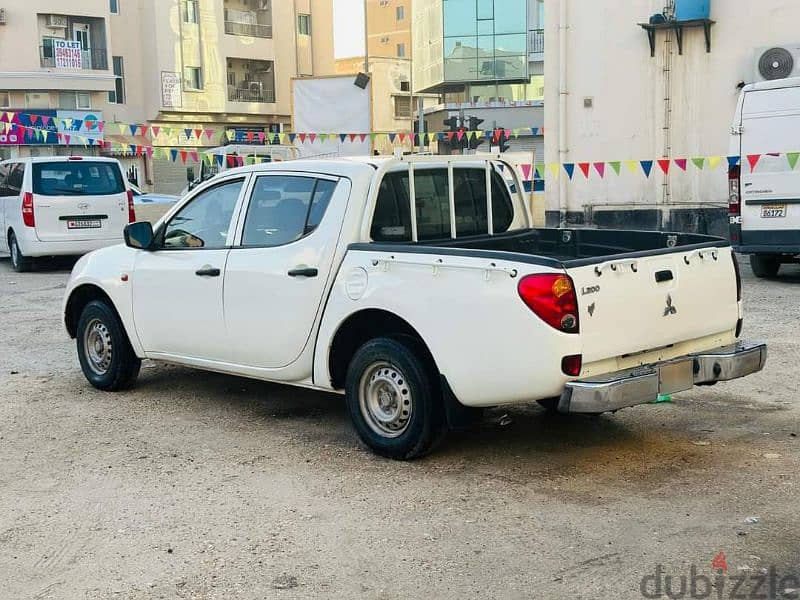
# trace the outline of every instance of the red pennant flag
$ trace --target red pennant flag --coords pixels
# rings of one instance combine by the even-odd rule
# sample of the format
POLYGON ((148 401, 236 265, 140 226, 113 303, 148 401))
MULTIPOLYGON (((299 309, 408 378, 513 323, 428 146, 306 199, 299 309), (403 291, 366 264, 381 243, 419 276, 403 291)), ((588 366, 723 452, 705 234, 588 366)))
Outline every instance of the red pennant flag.
POLYGON ((601 179, 604 178, 606 164, 603 162, 595 162, 594 165, 595 169, 601 178, 601 179))
POLYGON ((151 130, 153 137, 158 137, 158 136, 160 132, 160 127, 156 126, 153 126, 152 125, 151 130))
POLYGON ((521 168, 524 180, 529 181, 531 178, 532 165, 528 164, 521 164, 520 166, 521 168))
POLYGON ((495 142, 498 142, 500 138, 502 130, 498 129, 495 129, 493 133, 493 138, 495 142))
POLYGON ((512 132, 509 128, 504 131, 506 139, 510 139, 512 136, 512 132))
POLYGON ((65 134, 63 136, 64 142, 67 146, 68 145, 70 144, 71 136, 67 134, 65 134))
POLYGON ((146 136, 149 129, 149 127, 145 125, 141 125, 143 126, 140 126, 140 135, 145 136, 146 136))
POLYGON ((348 137, 349 137, 350 142, 354 142, 357 134, 353 133, 350 133, 348 137))
POLYGON ((182 162, 184 163, 186 162, 188 154, 187 151, 182 150, 179 152, 182 162))
POLYGON ((667 159, 661 159, 657 161, 657 162, 660 168, 665 175, 667 175, 668 174, 670 169, 671 161, 667 159))
POLYGON ((34 115, 29 115, 30 121, 32 125, 36 125, 39 120, 39 115, 34 115))
POLYGON ((451 141, 455 134, 455 132, 450 131, 445 133, 448 141, 451 141))
POLYGON ((59 142, 62 142, 63 140, 64 134, 63 134, 60 132, 57 133, 57 138, 59 142))
POLYGON ((675 163, 682 171, 686 171, 687 169, 688 160, 684 158, 678 158, 680 159, 675 159, 675 163))
POLYGON ((194 151, 190 151, 190 156, 193 162, 198 162, 199 156, 198 157, 198 152, 194 151))
POLYGON ((203 131, 202 129, 195 129, 194 131, 196 139, 199 140, 201 139, 203 131))
POLYGON ((589 177, 590 163, 586 162, 582 162, 584 163, 578 163, 579 167, 587 180, 589 177))
POLYGON ((256 132, 248 131, 250 132, 246 132, 245 137, 248 142, 253 142, 254 139, 256 134, 254 133, 256 132))
POLYGON ((359 135, 360 140, 362 143, 365 142, 367 135, 362 133, 362 134, 359 135))
POLYGON ((401 133, 398 134, 398 138, 402 144, 405 140, 406 134, 401 132, 401 133))
POLYGON ((750 165, 751 171, 755 170, 756 166, 760 160, 762 155, 760 154, 754 154, 750 155, 747 155, 747 158, 750 165))
POLYGON ((142 146, 138 145, 136 147, 136 154, 137 156, 141 156, 143 152, 143 150, 142 146))
MULTIPOLYGON (((458 141, 462 141, 465 134, 465 131, 463 130, 459 130, 457 133, 457 137, 458 141)), ((450 139, 452 139, 451 137, 450 139)))
POLYGON ((304 143, 306 139, 307 135, 306 133, 299 133, 298 136, 302 144, 303 143, 304 143))
POLYGON ((310 142, 313 144, 315 141, 317 137, 317 134, 315 133, 310 133, 309 136, 310 142))
POLYGON ((209 129, 204 131, 208 139, 211 140, 212 137, 214 133, 214 130, 209 129))

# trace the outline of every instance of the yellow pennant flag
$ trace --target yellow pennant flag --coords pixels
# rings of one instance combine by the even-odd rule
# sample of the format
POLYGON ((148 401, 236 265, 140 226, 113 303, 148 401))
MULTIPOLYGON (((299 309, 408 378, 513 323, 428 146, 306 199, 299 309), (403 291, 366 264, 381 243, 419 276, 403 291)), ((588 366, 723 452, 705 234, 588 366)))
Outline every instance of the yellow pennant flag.
POLYGON ((551 163, 548 165, 548 169, 550 173, 551 178, 555 180, 558 179, 560 171, 560 165, 557 163, 551 163))
POLYGON ((640 165, 639 161, 633 160, 627 160, 623 162, 631 173, 637 173, 640 166, 640 165))
POLYGON ((708 163, 711 170, 715 170, 724 158, 721 156, 710 156, 712 157, 708 157, 708 163))

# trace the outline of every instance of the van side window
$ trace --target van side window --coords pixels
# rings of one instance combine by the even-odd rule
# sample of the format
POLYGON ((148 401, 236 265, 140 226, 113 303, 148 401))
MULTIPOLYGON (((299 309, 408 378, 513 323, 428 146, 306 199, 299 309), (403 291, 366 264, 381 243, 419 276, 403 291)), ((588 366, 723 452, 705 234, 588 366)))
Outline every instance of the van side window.
MULTIPOLYGON (((420 242, 449 239, 450 235, 449 189, 446 169, 417 169, 415 173, 415 185, 418 238, 420 242)), ((411 229, 408 172, 397 172, 386 175, 381 183, 371 229, 372 240, 380 242, 411 242, 411 229)), ((456 237, 483 235, 488 234, 488 222, 486 206, 486 181, 485 170, 456 168, 454 172, 456 237)), ((492 172, 492 202, 494 233, 507 232, 514 219, 514 207, 506 184, 498 173, 492 172)))
POLYGON ((12 164, 6 180, 5 189, 5 195, 10 196, 16 196, 20 194, 22 190, 24 177, 25 167, 23 163, 15 163, 17 164, 12 164))
POLYGON ((10 162, 6 164, 0 164, 0 197, 11 196, 7 191, 7 178, 11 168, 13 166, 10 162))

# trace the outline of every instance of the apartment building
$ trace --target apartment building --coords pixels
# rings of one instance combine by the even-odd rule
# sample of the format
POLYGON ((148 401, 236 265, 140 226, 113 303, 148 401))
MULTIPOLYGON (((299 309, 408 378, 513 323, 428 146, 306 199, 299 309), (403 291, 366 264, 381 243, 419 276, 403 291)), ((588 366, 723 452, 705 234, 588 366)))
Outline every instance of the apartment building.
MULTIPOLYGON (((349 75, 367 71, 371 78, 372 132, 412 131, 416 100, 412 95, 411 87, 412 69, 411 21, 413 0, 364 0, 366 30, 365 35, 366 56, 341 58, 336 61, 337 74, 349 75)), ((379 140, 374 148, 380 153, 392 153, 394 145, 385 140, 379 140)))
MULTIPOLYGON (((441 132, 445 121, 453 117, 482 119, 481 129, 537 128, 541 133, 544 123, 544 4, 544 0, 414 0, 412 30, 414 62, 413 85, 415 92, 438 94, 439 102, 425 111, 426 129, 441 132)), ((522 135, 510 142, 511 150, 531 152, 543 157, 543 135, 522 135)), ((449 152, 453 150, 444 146, 440 143, 440 151, 449 152)))
POLYGON ((800 19, 800 4, 795 0, 761 0, 757 2, 718 0, 606 0, 597 2, 559 0, 546 15, 546 43, 560 52, 548 52, 546 100, 547 163, 560 163, 717 157, 717 167, 682 169, 674 165, 666 175, 656 165, 648 179, 638 170, 602 178, 594 171, 588 179, 578 172, 572 182, 564 175, 547 188, 547 217, 552 226, 561 222, 591 226, 694 231, 727 236, 728 184, 724 156, 728 155, 731 127, 741 85, 764 79, 759 62, 769 48, 786 48, 794 66, 786 74, 800 77, 800 36, 796 24, 800 19), (676 22, 662 22, 664 18, 649 19, 665 12, 676 17, 676 22))
MULTIPOLYGON (((0 110, 69 116, 97 127, 96 122, 136 123, 165 128, 213 130, 215 135, 188 138, 177 134, 154 137, 110 127, 105 132, 87 132, 124 146, 147 145, 193 149, 222 145, 230 135, 241 141, 251 132, 277 133, 291 127, 291 78, 334 73, 332 17, 332 0, 69 0, 31 0, 24 3, 0 0, 0 8, 4 8, 5 25, 0 25, 0 110), (71 61, 63 60, 65 44, 76 58, 71 61)), ((175 191, 185 177, 184 165, 127 156, 124 151, 118 154, 141 172, 140 183, 146 187, 157 180, 164 191, 175 191)), ((45 140, 0 139, 0 157, 50 153, 100 152, 97 148, 70 147, 54 133, 45 140)))

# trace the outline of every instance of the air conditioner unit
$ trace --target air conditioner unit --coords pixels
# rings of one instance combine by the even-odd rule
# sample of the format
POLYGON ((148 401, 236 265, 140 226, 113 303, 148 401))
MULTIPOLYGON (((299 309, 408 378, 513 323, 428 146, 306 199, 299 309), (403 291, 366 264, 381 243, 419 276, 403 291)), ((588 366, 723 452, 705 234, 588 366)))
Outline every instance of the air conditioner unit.
POLYGON ((53 28, 59 28, 66 29, 68 25, 68 20, 66 16, 60 15, 56 15, 52 14, 47 16, 46 23, 48 27, 53 28))
POLYGON ((781 46, 765 47, 756 50, 754 74, 755 81, 766 81, 782 79, 793 77, 800 77, 800 43, 781 46))
POLYGON ((382 7, 386 7, 390 5, 390 0, 380 0, 380 6, 382 7))
POLYGON ((4 8, 0 8, 0 25, 5 25, 7 21, 6 20, 6 13, 4 8))
POLYGON ((383 44, 388 44, 390 40, 391 39, 387 36, 384 36, 380 38, 380 43, 383 44))

